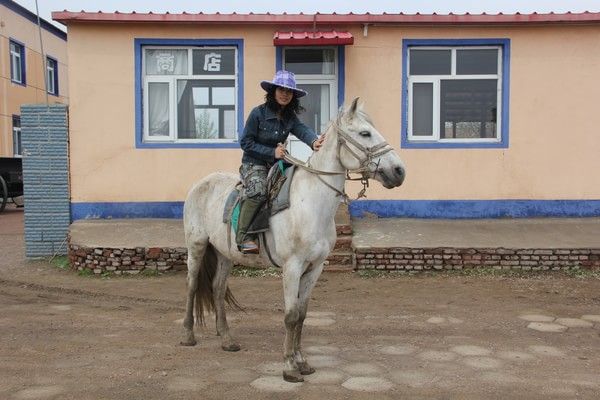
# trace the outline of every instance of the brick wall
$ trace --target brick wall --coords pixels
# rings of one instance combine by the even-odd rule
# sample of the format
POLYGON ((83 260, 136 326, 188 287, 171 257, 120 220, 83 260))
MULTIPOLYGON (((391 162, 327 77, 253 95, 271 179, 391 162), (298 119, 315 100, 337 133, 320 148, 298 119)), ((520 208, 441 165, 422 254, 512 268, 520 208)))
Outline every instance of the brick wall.
POLYGON ((488 249, 460 248, 370 248, 366 249, 355 249, 356 269, 401 270, 414 271, 452 269, 456 270, 483 267, 511 270, 554 270, 574 268, 600 268, 600 249, 514 249, 492 248, 488 249))

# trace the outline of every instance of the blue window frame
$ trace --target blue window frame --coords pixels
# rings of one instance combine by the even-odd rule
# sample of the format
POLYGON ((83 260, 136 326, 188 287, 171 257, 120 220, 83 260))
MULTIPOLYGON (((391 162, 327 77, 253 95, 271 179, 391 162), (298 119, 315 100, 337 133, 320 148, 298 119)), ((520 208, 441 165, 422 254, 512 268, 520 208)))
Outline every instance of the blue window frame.
POLYGON ((13 39, 9 39, 9 53, 11 77, 11 81, 18 84, 26 86, 26 75, 25 52, 25 48, 24 44, 13 39))
POLYGON ((238 138, 243 130, 243 39, 163 39, 139 38, 134 41, 135 64, 136 148, 239 148, 238 138))
POLYGON ((404 39, 403 44, 403 62, 402 123, 401 142, 403 148, 508 148, 509 104, 510 39, 404 39))
POLYGON ((47 77, 46 76, 47 89, 47 93, 57 96, 59 95, 58 74, 58 64, 57 60, 47 55, 46 64, 46 71, 47 77))

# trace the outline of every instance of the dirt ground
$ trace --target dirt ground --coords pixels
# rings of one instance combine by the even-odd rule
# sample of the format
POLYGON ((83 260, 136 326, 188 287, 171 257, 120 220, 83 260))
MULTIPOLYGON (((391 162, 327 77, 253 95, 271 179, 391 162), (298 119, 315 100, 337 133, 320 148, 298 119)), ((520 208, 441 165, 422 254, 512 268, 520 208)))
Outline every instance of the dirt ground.
POLYGON ((325 273, 314 291, 304 335, 304 346, 310 362, 318 371, 301 384, 284 383, 281 378, 283 326, 281 281, 276 277, 231 277, 230 285, 238 300, 246 307, 246 312, 230 312, 230 324, 243 349, 238 353, 221 352, 213 324, 197 331, 198 346, 181 347, 185 273, 175 273, 152 277, 84 277, 42 261, 25 262, 21 210, 10 209, 0 215, 0 399, 345 399, 596 399, 600 397, 600 280, 595 277, 578 278, 546 273, 521 277, 492 275, 470 276, 453 274, 364 278, 354 274, 325 273))

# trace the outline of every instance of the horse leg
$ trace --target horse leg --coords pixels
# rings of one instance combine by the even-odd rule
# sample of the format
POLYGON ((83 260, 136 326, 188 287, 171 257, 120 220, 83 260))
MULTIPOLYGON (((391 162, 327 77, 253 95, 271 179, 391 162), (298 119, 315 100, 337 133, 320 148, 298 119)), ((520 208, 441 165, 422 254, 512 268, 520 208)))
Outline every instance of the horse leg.
POLYGON ((220 254, 218 256, 218 265, 216 273, 212 283, 213 287, 213 294, 215 306, 216 322, 217 335, 221 336, 221 346, 223 350, 235 352, 240 350, 239 344, 235 343, 231 337, 229 332, 229 328, 226 317, 225 308, 225 299, 227 288, 227 279, 233 264, 230 260, 220 254))
POLYGON ((302 264, 298 261, 285 263, 283 270, 283 281, 285 312, 285 317, 284 319, 286 331, 284 342, 284 364, 283 377, 285 381, 292 382, 302 382, 304 379, 294 359, 294 340, 296 328, 299 318, 298 298, 299 290, 299 286, 302 264))
POLYGON ((193 329, 194 321, 194 301, 198 285, 198 281, 201 264, 208 242, 207 240, 203 241, 199 240, 188 244, 188 251, 187 266, 188 270, 187 279, 187 289, 186 312, 183 324, 185 332, 184 339, 180 344, 186 346, 194 346, 196 342, 193 329))
POLYGON ((310 366, 302 353, 301 346, 301 341, 303 325, 307 312, 309 299, 312 291, 323 269, 323 263, 321 263, 314 267, 303 274, 300 280, 298 304, 299 302, 299 320, 295 327, 294 348, 294 358, 302 375, 308 375, 314 373, 315 369, 310 366))

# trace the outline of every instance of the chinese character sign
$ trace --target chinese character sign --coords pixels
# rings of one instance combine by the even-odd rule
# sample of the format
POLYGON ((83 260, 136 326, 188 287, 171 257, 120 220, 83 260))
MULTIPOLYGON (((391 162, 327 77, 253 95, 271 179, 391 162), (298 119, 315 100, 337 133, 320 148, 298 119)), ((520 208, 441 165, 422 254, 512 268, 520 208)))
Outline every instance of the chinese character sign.
POLYGON ((221 60, 221 54, 217 53, 209 53, 204 55, 204 71, 213 72, 220 72, 221 60))
POLYGON ((204 49, 193 49, 193 75, 235 75, 235 49, 214 49, 206 48, 204 49))

